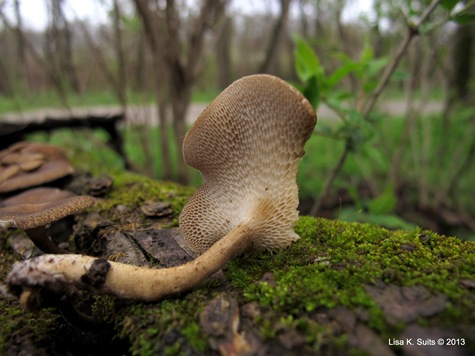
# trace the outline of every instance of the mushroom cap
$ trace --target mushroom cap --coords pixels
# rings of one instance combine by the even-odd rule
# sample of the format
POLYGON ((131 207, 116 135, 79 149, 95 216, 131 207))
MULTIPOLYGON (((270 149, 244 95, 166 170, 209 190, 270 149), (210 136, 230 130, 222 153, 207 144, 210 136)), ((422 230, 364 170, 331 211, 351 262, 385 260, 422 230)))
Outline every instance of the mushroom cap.
POLYGON ((281 79, 268 75, 254 75, 240 79, 229 86, 204 110, 186 136, 183 143, 184 161, 201 172, 205 182, 184 208, 180 217, 180 224, 184 237, 192 250, 202 253, 237 226, 252 219, 261 221, 258 231, 254 231, 252 248, 256 250, 283 248, 299 238, 293 230, 298 218, 298 188, 296 182, 298 163, 304 152, 304 145, 312 133, 316 122, 315 110, 299 91, 281 79))
POLYGON ((62 150, 55 146, 47 144, 37 143, 19 142, 0 152, 0 193, 5 193, 47 183, 66 176, 74 172, 73 168, 62 150))
POLYGON ((34 204, 40 202, 44 203, 49 202, 55 201, 66 198, 71 197, 76 195, 73 192, 56 188, 44 187, 38 188, 30 189, 18 194, 4 200, 0 201, 0 207, 5 207, 23 204, 34 204))
POLYGON ((31 203, 7 206, 0 209, 0 226, 5 228, 14 227, 25 230, 28 230, 36 227, 43 226, 79 212, 91 206, 95 203, 95 198, 88 196, 74 196, 58 200, 40 203, 31 203))

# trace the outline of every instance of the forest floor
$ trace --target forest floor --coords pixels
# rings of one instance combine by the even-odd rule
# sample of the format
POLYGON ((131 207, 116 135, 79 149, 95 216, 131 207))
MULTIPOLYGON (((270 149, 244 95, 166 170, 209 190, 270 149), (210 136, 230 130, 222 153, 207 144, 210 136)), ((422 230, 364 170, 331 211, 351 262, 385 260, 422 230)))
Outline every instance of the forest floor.
MULTIPOLYGON (((158 355, 277 355, 474 355, 475 315, 475 244, 421 229, 392 231, 368 224, 349 223, 321 218, 301 217, 295 229, 301 239, 286 250, 237 257, 209 280, 192 291, 157 302, 147 303, 76 292, 69 299, 78 310, 93 317, 95 324, 82 324, 71 318, 63 318, 57 301, 64 296, 38 292, 38 307, 54 305, 31 313, 21 308, 16 298, 0 293, 0 355, 32 354, 37 355, 158 355)), ((73 236, 68 240, 71 251, 159 269, 183 263, 185 252, 181 246, 180 231, 176 228, 178 215, 194 189, 158 181, 128 172, 114 174, 113 181, 88 211, 77 215, 73 236), (167 214, 149 215, 144 207, 169 202, 167 214)), ((0 234, 0 289, 14 261, 25 258, 24 251, 17 242, 27 239, 21 230, 0 234)), ((102 178, 84 174, 74 176, 65 188, 78 192, 85 192, 102 178)), ((35 254, 30 248, 28 256, 35 254)))

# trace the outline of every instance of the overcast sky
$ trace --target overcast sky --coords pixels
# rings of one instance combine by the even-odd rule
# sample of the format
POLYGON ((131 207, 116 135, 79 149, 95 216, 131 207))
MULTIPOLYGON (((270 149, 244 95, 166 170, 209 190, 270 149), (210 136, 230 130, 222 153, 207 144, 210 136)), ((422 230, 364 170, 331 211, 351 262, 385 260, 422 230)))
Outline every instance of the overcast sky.
MULTIPOLYGON (((111 7, 111 0, 68 0, 66 10, 66 15, 68 19, 72 19, 77 18, 82 19, 86 19, 95 24, 107 22, 107 12, 111 7)), ((45 1, 41 0, 20 0, 20 10, 24 20, 24 26, 30 29, 36 30, 40 30, 44 29, 47 22, 47 11, 45 1)), ((267 8, 269 1, 264 0, 232 0, 232 9, 238 9, 247 13, 264 12, 269 10, 267 8)), ((345 9, 343 16, 344 20, 353 19, 357 18, 362 13, 370 14, 372 0, 353 0, 345 9)), ((4 10, 8 17, 13 21, 13 0, 5 0, 4 10)), ((271 2, 273 4, 278 4, 275 2, 271 2)), ((278 6, 275 10, 278 11, 278 6)))

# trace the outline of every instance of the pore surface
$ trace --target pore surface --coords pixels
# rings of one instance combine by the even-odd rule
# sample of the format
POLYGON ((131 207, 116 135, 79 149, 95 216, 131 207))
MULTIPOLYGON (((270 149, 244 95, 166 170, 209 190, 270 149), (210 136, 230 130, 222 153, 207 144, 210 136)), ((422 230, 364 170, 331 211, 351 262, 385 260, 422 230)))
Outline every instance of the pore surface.
POLYGON ((251 247, 258 250, 286 247, 299 237, 292 230, 298 218, 298 191, 296 180, 299 159, 303 156, 305 143, 311 135, 316 121, 315 112, 301 93, 284 81, 270 75, 254 75, 236 81, 220 94, 199 117, 186 136, 183 147, 184 157, 187 164, 201 171, 205 183, 185 207, 180 218, 180 226, 189 246, 200 254, 242 222, 255 221, 259 227, 255 233, 259 235, 251 247))

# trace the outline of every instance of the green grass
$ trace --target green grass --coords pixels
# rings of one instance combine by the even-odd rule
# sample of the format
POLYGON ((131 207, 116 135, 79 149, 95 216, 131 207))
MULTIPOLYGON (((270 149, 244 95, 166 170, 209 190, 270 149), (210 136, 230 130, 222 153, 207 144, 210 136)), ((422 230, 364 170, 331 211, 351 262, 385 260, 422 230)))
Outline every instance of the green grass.
MULTIPOLYGON (((403 160, 399 174, 404 178, 404 199, 417 206, 419 183, 423 178, 432 192, 444 191, 459 165, 467 154, 472 138, 467 130, 469 117, 462 113, 452 120, 449 131, 442 129, 440 116, 434 115, 419 119, 417 126, 411 133, 411 142, 404 147, 403 160)), ((365 149, 358 149, 350 154, 335 182, 331 196, 338 200, 343 193, 371 182, 378 192, 382 192, 388 184, 388 172, 399 143, 399 138, 403 128, 403 119, 396 117, 387 117, 374 126, 375 136, 365 149)), ((46 140, 64 147, 76 166, 84 170, 92 171, 96 174, 109 173, 122 168, 124 164, 116 154, 105 145, 106 134, 98 131, 93 134, 86 130, 61 130, 50 135, 36 134, 31 139, 42 141, 46 140)), ((343 141, 317 135, 313 135, 305 147, 306 153, 301 163, 298 179, 301 199, 317 197, 322 190, 324 183, 337 161, 343 149, 343 141)), ((159 145, 159 129, 134 127, 123 130, 126 154, 139 171, 152 173, 155 178, 161 178, 162 162, 159 145), (152 152, 152 162, 147 162, 142 143, 150 139, 152 152)), ((473 200, 473 183, 475 179, 475 167, 471 164, 458 182, 454 192, 457 203, 473 215, 475 204, 473 200)), ((198 186, 203 182, 199 172, 190 169, 191 185, 198 186)), ((175 142, 171 139, 171 150, 173 158, 173 172, 175 175, 178 157, 175 142)), ((339 126, 339 121, 321 120, 320 125, 339 126)), ((333 205, 338 206, 339 202, 334 200, 333 205)), ((174 137, 170 130, 169 137, 174 137)))
MULTIPOLYGON (((56 92, 52 90, 44 90, 33 93, 18 95, 15 98, 0 96, 0 115, 15 112, 25 112, 45 108, 65 108, 64 103, 56 92)), ((114 105, 121 105, 114 92, 110 91, 89 91, 80 95, 73 93, 67 94, 67 104, 71 107, 105 106, 114 105)), ((151 104, 155 102, 154 92, 145 93, 135 92, 128 92, 127 99, 129 105, 144 104, 151 104)), ((218 95, 219 91, 208 89, 194 91, 192 99, 193 102, 210 102, 218 95)))

